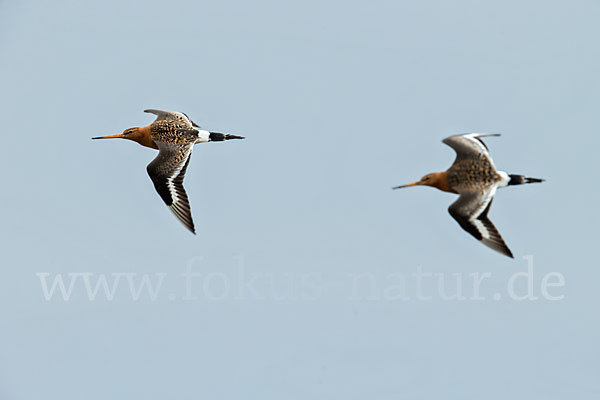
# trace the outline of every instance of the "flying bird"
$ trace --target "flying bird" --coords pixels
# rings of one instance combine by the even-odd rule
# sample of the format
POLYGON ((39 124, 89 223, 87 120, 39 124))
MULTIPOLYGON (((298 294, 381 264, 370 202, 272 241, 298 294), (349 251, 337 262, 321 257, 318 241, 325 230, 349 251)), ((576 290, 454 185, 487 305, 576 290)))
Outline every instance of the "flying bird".
POLYGON ((417 182, 392 188, 397 189, 415 186, 431 186, 443 191, 458 194, 458 199, 450 205, 448 211, 463 229, 487 246, 509 257, 514 258, 512 253, 493 224, 488 217, 493 198, 498 188, 515 185, 543 182, 543 179, 532 178, 496 170, 488 149, 481 138, 489 136, 500 136, 499 134, 470 133, 447 137, 441 141, 451 147, 456 153, 456 159, 450 168, 446 171, 427 174, 417 182))
POLYGON ((153 123, 144 127, 136 127, 127 129, 120 134, 91 138, 95 139, 102 139, 119 138, 132 140, 143 146, 159 150, 158 155, 147 167, 147 171, 158 193, 171 211, 184 225, 188 230, 195 234, 195 229, 188 197, 183 185, 184 178, 190 159, 193 147, 197 143, 213 142, 234 139, 243 139, 243 137, 204 130, 188 118, 185 113, 152 109, 148 109, 143 112, 155 114, 157 117, 153 123))

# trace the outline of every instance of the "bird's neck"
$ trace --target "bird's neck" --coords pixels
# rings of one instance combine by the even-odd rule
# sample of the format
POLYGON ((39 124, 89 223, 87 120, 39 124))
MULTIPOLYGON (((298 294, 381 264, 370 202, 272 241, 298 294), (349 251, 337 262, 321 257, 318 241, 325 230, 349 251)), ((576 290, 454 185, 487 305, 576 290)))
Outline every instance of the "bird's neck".
POLYGON ((438 189, 442 191, 453 193, 458 193, 450 187, 447 170, 442 172, 437 172, 432 174, 433 178, 429 184, 429 185, 438 189))
POLYGON ((159 149, 158 148, 154 141, 150 125, 144 127, 138 128, 135 133, 129 134, 127 138, 136 142, 143 146, 155 149, 159 149))

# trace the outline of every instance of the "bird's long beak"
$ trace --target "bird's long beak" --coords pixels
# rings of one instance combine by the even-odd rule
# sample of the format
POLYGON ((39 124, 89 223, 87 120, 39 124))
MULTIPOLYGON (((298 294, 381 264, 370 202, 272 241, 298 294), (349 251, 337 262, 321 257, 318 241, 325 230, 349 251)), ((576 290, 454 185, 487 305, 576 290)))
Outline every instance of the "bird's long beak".
POLYGON ((398 186, 391 188, 394 189, 399 189, 409 187, 420 185, 422 184, 421 181, 418 181, 408 184, 398 186))
POLYGON ((244 139, 244 137, 229 134, 225 134, 216 132, 209 132, 209 140, 212 141, 222 141, 234 139, 244 139))
POLYGON ((91 139, 105 139, 118 138, 122 138, 125 136, 122 134, 115 134, 117 135, 113 135, 98 137, 94 137, 91 139))

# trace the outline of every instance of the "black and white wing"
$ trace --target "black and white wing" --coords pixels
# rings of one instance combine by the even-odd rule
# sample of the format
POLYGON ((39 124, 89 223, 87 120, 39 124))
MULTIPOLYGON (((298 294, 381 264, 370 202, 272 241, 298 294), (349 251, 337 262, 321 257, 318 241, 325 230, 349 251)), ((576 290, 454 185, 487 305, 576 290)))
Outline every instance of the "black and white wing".
POLYGON ((488 217, 488 213, 492 203, 493 197, 496 191, 496 185, 483 190, 461 191, 459 198, 451 204, 448 210, 451 215, 459 224, 463 229, 479 240, 485 245, 509 257, 514 258, 512 253, 495 227, 488 217))
POLYGON ((188 197, 183 186, 183 182, 185 175, 191 156, 193 144, 183 146, 162 142, 156 142, 159 148, 159 152, 157 156, 147 167, 147 171, 158 193, 171 211, 185 226, 189 230, 195 234, 195 228, 191 213, 191 209, 188 197))
POLYGON ((192 121, 186 114, 181 112, 169 111, 153 109, 147 109, 143 111, 157 115, 155 122, 161 120, 174 120, 179 121, 191 127, 196 127, 201 128, 197 124, 192 121))
POLYGON ((454 149, 457 155, 455 162, 467 159, 481 159, 482 156, 488 159, 493 166, 493 163, 487 147, 481 138, 483 137, 496 136, 500 136, 500 134, 494 133, 470 133, 466 134, 456 135, 443 139, 442 142, 454 149))

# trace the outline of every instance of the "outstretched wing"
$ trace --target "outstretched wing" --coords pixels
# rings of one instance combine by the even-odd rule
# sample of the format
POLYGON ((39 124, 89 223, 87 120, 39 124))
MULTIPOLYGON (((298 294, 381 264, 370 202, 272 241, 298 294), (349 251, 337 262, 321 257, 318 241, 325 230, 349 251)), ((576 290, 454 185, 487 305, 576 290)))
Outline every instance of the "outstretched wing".
POLYGON ((191 127, 196 127, 201 128, 197 124, 192 121, 185 113, 178 112, 153 109, 147 109, 143 112, 155 114, 157 117, 155 121, 164 120, 174 120, 179 121, 191 127))
POLYGON ((158 193, 168 207, 173 213, 185 226, 189 230, 195 234, 195 229, 191 213, 191 208, 187 194, 183 186, 183 182, 189 161, 190 161, 193 144, 182 146, 161 142, 156 142, 159 148, 159 152, 157 156, 147 167, 147 171, 158 193))
POLYGON ((454 149, 457 155, 455 162, 467 159, 480 159, 484 157, 488 159, 491 165, 493 165, 489 150, 481 138, 483 137, 496 136, 500 136, 500 134, 494 133, 470 133, 466 134, 458 135, 447 137, 441 141, 454 149))
POLYGON ((463 229, 479 240, 485 245, 509 257, 514 258, 512 253, 493 224, 488 217, 488 213, 492 203, 493 197, 496 191, 496 185, 484 190, 461 191, 459 198, 455 202, 451 204, 448 210, 451 215, 459 224, 463 229))

